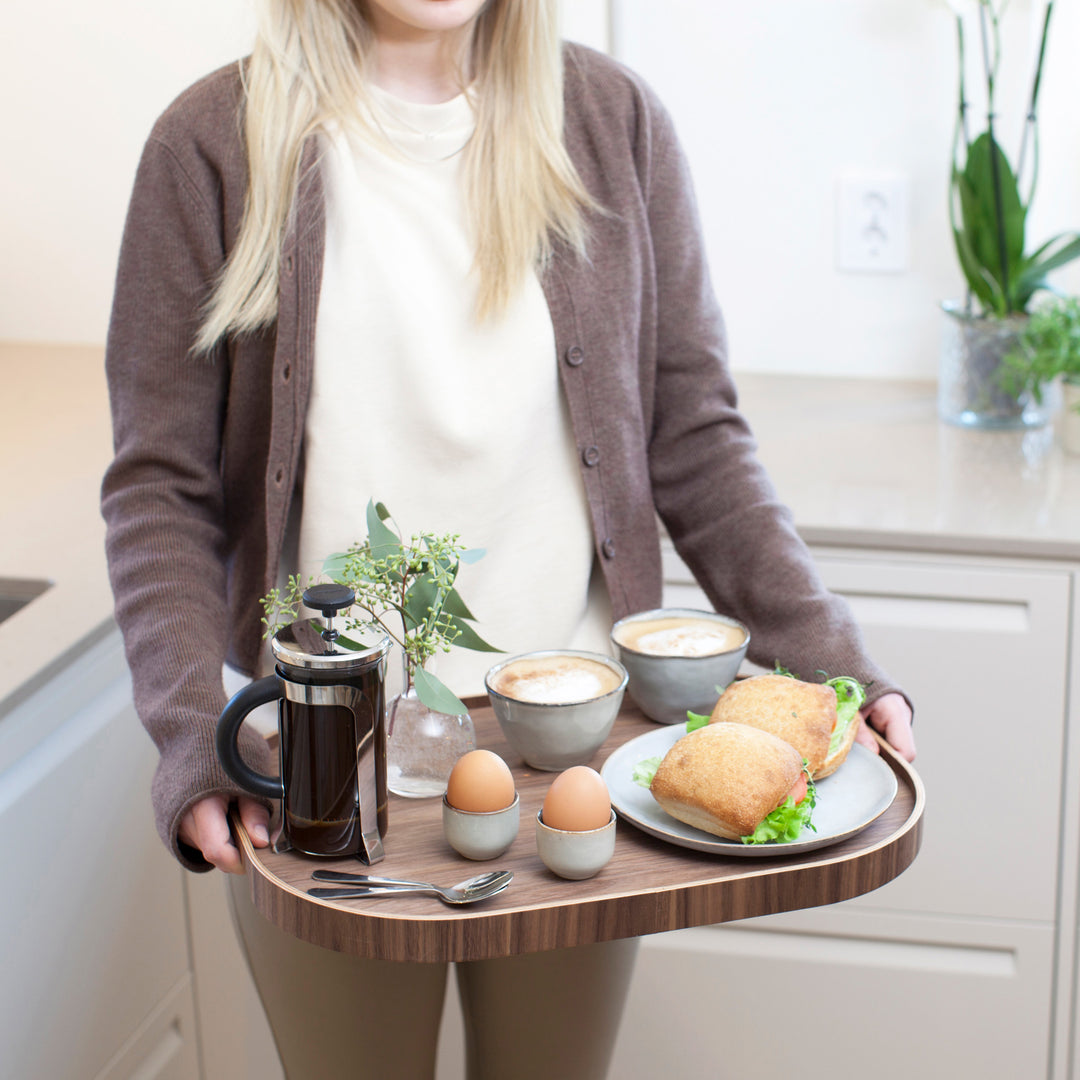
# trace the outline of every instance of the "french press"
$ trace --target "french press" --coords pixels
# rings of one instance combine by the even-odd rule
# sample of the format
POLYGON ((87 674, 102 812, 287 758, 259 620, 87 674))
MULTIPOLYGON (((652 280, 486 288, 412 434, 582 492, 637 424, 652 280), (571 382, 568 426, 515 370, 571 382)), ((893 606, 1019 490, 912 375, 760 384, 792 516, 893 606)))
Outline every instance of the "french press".
POLYGON ((216 750, 226 774, 251 794, 282 800, 283 832, 294 849, 313 855, 342 857, 354 854, 370 865, 384 858, 382 839, 387 829, 387 797, 384 677, 386 657, 391 643, 387 636, 371 647, 342 641, 333 619, 356 600, 352 588, 337 584, 312 585, 303 594, 303 605, 322 614, 325 620, 307 619, 290 623, 273 636, 271 644, 277 667, 274 674, 253 682, 233 696, 218 719, 216 750), (242 761, 237 742, 242 721, 255 707, 274 701, 278 703, 280 779, 259 773, 242 761))

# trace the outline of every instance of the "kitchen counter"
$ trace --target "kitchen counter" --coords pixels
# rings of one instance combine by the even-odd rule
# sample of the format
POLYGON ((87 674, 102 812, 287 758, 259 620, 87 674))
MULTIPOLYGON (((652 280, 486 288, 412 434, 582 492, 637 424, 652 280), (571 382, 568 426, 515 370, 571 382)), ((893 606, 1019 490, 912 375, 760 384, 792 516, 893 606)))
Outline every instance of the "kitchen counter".
MULTIPOLYGON (((1029 432, 975 432, 948 427, 937 420, 933 383, 754 375, 738 377, 742 406, 760 442, 762 459, 810 543, 1080 560, 1080 499, 1067 495, 1080 491, 1080 458, 1064 455, 1052 427, 1029 432)), ((9 405, 2 445, 10 464, 0 480, 0 578, 48 579, 53 585, 0 625, 0 716, 112 627, 112 604, 103 551, 104 529, 98 506, 101 477, 112 453, 102 348, 96 347, 0 344, 0 364, 9 405)))
POLYGON ((1069 559, 1080 559, 1080 457, 1065 454, 1052 424, 1032 431, 974 431, 941 423, 936 414, 936 383, 745 375, 737 377, 741 405, 760 443, 760 455, 782 498, 792 509, 800 533, 809 543, 836 546, 883 547, 931 552, 1069 559))
POLYGON ((36 688, 111 630, 113 608, 104 555, 104 525, 98 509, 101 478, 111 455, 111 430, 101 347, 0 343, 0 376, 6 393, 1 450, 8 463, 0 476, 0 579, 45 580, 52 585, 0 624, 0 720, 36 688))

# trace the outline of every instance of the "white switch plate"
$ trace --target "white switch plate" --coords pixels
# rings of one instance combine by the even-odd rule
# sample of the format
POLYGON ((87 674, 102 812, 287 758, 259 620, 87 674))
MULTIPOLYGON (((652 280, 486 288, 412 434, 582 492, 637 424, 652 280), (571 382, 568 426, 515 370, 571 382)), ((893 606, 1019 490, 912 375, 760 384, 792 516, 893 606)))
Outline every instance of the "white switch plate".
POLYGON ((835 229, 837 270, 855 273, 898 273, 907 270, 909 259, 909 181, 906 175, 898 173, 851 173, 838 176, 836 182, 836 206, 835 229))

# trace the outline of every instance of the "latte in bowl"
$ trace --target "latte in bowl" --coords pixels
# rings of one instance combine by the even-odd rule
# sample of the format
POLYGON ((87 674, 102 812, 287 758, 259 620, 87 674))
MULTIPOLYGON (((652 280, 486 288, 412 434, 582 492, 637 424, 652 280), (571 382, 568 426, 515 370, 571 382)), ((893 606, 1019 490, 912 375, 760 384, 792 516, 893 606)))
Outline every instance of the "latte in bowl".
POLYGON ((747 637, 745 629, 737 623, 698 616, 672 616, 656 618, 631 618, 620 622, 615 639, 620 646, 651 656, 701 657, 730 652, 743 644, 747 637))
POLYGON ((688 711, 709 714, 723 690, 736 676, 748 649, 751 633, 742 623, 728 616, 702 610, 669 608, 636 613, 616 622, 611 637, 620 660, 628 672, 628 693, 649 719, 663 723, 684 723, 688 711))
POLYGON ((546 771, 560 771, 572 765, 588 764, 608 736, 617 716, 628 680, 626 669, 616 660, 602 654, 573 650, 551 650, 525 654, 508 659, 490 669, 484 682, 501 730, 513 750, 531 767, 546 771))

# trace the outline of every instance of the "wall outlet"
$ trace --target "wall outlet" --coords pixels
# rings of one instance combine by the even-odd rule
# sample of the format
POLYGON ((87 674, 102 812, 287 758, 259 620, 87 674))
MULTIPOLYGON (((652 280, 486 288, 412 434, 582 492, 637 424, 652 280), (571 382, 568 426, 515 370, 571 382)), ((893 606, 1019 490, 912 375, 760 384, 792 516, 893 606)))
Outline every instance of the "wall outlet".
POLYGON ((898 273, 907 270, 909 257, 909 215, 908 176, 897 173, 843 174, 837 177, 835 229, 837 270, 854 273, 898 273))

